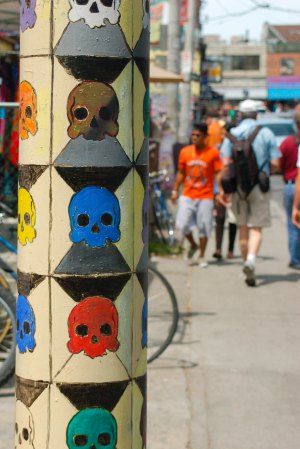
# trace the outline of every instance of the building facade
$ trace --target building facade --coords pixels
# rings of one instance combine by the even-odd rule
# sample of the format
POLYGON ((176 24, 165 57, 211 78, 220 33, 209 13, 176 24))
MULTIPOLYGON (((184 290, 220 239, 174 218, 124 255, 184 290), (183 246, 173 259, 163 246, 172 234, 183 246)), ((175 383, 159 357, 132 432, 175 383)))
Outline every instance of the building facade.
POLYGON ((275 25, 265 24, 264 29, 264 37, 267 48, 267 77, 268 99, 275 101, 300 101, 300 25, 275 25))
POLYGON ((259 100, 266 99, 267 95, 266 73, 267 67, 267 57, 266 46, 264 42, 258 43, 249 41, 241 37, 232 37, 230 43, 224 41, 217 35, 211 35, 204 38, 206 46, 206 59, 213 64, 215 62, 219 62, 222 68, 222 75, 219 82, 210 82, 212 89, 223 95, 224 99, 232 101, 239 101, 249 97, 259 100))

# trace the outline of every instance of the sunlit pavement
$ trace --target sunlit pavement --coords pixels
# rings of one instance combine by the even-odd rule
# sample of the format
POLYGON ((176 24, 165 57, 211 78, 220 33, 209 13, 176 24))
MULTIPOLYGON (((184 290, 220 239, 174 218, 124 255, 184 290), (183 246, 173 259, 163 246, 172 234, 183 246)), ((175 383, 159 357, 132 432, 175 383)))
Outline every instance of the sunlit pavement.
MULTIPOLYGON (((148 449, 299 449, 300 433, 300 359, 299 355, 300 339, 300 298, 299 289, 300 273, 288 269, 288 258, 286 241, 285 218, 281 203, 281 182, 278 178, 272 181, 274 188, 272 206, 273 226, 264 232, 264 239, 257 265, 257 288, 250 288, 245 285, 241 272, 241 259, 235 259, 229 262, 215 263, 211 257, 215 246, 213 238, 208 249, 209 268, 187 267, 182 258, 155 258, 155 265, 168 277, 176 291, 181 312, 180 323, 174 342, 160 358, 148 367, 148 449)), ((1 431, 0 448, 12 449, 14 397, 2 397, 0 392, 0 427, 1 431)), ((224 242, 224 255, 227 242, 227 237, 224 242)))

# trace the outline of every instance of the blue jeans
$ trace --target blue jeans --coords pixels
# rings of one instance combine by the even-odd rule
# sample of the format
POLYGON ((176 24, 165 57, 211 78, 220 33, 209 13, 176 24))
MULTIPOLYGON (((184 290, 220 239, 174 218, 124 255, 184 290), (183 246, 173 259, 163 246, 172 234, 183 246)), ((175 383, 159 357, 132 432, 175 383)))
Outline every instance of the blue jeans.
POLYGON ((287 215, 288 240, 289 249, 290 257, 290 261, 294 266, 300 267, 300 229, 294 226, 291 219, 295 185, 293 184, 285 184, 284 189, 284 205, 287 215))

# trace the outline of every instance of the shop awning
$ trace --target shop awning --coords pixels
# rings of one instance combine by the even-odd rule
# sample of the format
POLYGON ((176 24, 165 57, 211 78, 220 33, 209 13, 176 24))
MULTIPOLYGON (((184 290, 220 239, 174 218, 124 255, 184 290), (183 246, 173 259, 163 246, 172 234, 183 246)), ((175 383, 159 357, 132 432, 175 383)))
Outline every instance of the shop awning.
POLYGON ((162 68, 156 66, 152 63, 150 63, 150 82, 153 83, 173 83, 177 84, 183 82, 183 78, 179 75, 175 73, 166 70, 162 68))

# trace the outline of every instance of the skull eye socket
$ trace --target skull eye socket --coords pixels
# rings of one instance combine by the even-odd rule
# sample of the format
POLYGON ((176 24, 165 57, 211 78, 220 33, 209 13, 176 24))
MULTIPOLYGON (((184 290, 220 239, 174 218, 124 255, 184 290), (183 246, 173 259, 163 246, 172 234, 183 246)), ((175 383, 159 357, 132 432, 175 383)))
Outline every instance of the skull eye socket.
POLYGON ((80 121, 85 120, 88 116, 88 110, 84 107, 79 107, 75 109, 74 114, 75 118, 80 121))
POLYGON ((111 112, 110 108, 104 106, 104 107, 101 108, 99 112, 99 115, 102 120, 107 121, 112 119, 112 110, 111 112))
POLYGON ((73 439, 75 446, 80 447, 85 446, 88 442, 88 437, 85 435, 75 435, 73 439))
POLYGON ((83 324, 81 324, 77 326, 75 330, 76 334, 80 336, 81 337, 86 337, 88 334, 88 326, 83 324))
POLYGON ((105 446, 110 444, 111 440, 111 438, 109 434, 107 433, 101 433, 103 434, 99 434, 98 439, 98 443, 101 445, 105 446))
POLYGON ((15 423, 15 429, 16 435, 18 432, 18 425, 19 424, 15 423))
POLYGON ((28 119, 32 118, 32 108, 29 106, 27 106, 25 110, 25 114, 26 118, 30 118, 28 119))
POLYGON ((30 334, 30 326, 28 322, 26 320, 23 324, 23 330, 25 334, 30 334))
POLYGON ((88 226, 89 222, 89 216, 86 214, 79 214, 77 219, 78 225, 84 227, 88 226))
POLYGON ((89 1, 90 0, 75 0, 78 6, 79 5, 87 5, 89 1))
POLYGON ((27 428, 23 428, 22 433, 23 439, 26 441, 30 440, 29 439, 29 432, 27 428))
POLYGON ((100 0, 103 5, 107 7, 112 7, 113 1, 114 0, 100 0))
POLYGON ((31 220, 30 221, 30 216, 28 212, 27 211, 24 215, 24 221, 26 225, 29 225, 31 220))
POLYGON ((17 321, 17 329, 19 332, 20 324, 19 320, 17 320, 17 321))
POLYGON ((101 217, 101 223, 106 226, 110 226, 111 225, 113 220, 111 214, 107 213, 104 213, 101 217))
POLYGON ((103 324, 100 328, 100 330, 101 334, 109 336, 110 335, 112 335, 112 330, 110 325, 106 323, 107 324, 103 324))
POLYGON ((20 225, 21 217, 20 219, 20 214, 18 214, 18 222, 20 225))

